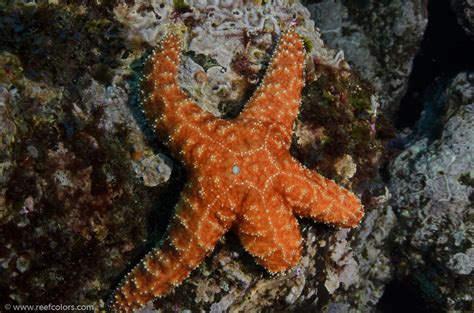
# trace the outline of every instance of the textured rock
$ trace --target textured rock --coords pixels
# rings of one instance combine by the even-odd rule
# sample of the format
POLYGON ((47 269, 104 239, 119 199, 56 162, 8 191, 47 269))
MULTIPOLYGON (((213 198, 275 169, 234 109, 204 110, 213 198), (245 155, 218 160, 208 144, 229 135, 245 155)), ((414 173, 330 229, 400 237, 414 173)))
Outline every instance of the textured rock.
MULTIPOLYGON (((80 7, 56 5, 48 6, 38 5, 20 6, 0 13, 1 35, 0 70, 0 261, 3 270, 0 279, 0 303, 40 303, 99 304, 107 291, 111 273, 122 269, 123 262, 133 256, 126 254, 144 239, 146 231, 146 217, 158 197, 158 188, 147 188, 135 177, 133 166, 142 159, 133 154, 154 155, 131 111, 129 104, 130 84, 123 79, 121 71, 115 83, 100 83, 89 75, 97 73, 89 63, 101 51, 105 32, 99 25, 104 21, 102 16, 94 10, 88 11, 89 20, 80 7), (97 35, 95 26, 102 30, 97 35)), ((110 55, 118 55, 110 41, 110 55)))
POLYGON ((338 292, 325 308, 325 312, 365 312, 374 311, 376 306, 383 294, 385 289, 385 285, 392 279, 394 270, 390 256, 391 252, 386 243, 395 228, 397 224, 397 219, 389 203, 391 196, 387 188, 384 194, 377 197, 373 197, 370 202, 370 211, 366 216, 358 232, 354 233, 351 241, 355 243, 352 248, 350 254, 346 254, 347 259, 343 263, 348 264, 349 268, 342 268, 338 267, 341 274, 346 273, 353 273, 350 277, 351 284, 344 283, 343 279, 340 280, 343 285, 343 290, 338 292))
POLYGON ((455 14, 458 22, 468 36, 472 39, 474 39, 474 0, 450 0, 451 7, 455 14))
POLYGON ((355 68, 363 78, 369 82, 380 95, 380 100, 383 110, 391 114, 397 111, 399 101, 405 90, 415 55, 427 24, 427 0, 393 1, 363 1, 349 2, 337 0, 322 0, 308 6, 312 16, 324 39, 330 46, 341 50, 351 66, 355 68))
POLYGON ((400 220, 399 232, 397 238, 401 255, 400 263, 396 266, 398 278, 410 280, 420 288, 419 292, 433 307, 442 305, 450 310, 468 310, 472 299, 472 282, 467 275, 472 271, 472 256, 473 230, 472 217, 474 165, 472 155, 474 144, 474 73, 461 73, 450 81, 441 83, 429 90, 423 115, 405 150, 394 161, 391 167, 391 188, 393 195, 392 204, 400 220))

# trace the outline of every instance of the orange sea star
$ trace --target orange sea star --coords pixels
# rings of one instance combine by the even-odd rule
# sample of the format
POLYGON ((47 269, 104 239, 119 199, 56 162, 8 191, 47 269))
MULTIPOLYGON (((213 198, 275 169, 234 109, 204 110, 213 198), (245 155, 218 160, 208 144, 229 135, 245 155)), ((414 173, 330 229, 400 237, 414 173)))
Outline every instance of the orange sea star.
POLYGON ((151 57, 144 87, 149 96, 144 104, 148 116, 155 120, 157 134, 166 137, 166 142, 172 153, 178 157, 189 170, 189 177, 163 242, 149 253, 126 277, 115 293, 112 306, 115 311, 133 311, 156 297, 162 296, 184 280, 213 249, 219 239, 233 226, 246 250, 255 257, 256 261, 272 273, 281 272, 294 267, 300 259, 302 247, 302 239, 295 215, 342 227, 351 227, 359 223, 363 215, 361 203, 352 193, 320 175, 305 168, 289 154, 293 124, 298 113, 303 83, 304 50, 302 41, 296 32, 290 31, 282 36, 273 60, 262 83, 239 116, 233 120, 222 120, 203 110, 182 91, 177 81, 180 58, 180 38, 176 35, 169 35, 151 57))

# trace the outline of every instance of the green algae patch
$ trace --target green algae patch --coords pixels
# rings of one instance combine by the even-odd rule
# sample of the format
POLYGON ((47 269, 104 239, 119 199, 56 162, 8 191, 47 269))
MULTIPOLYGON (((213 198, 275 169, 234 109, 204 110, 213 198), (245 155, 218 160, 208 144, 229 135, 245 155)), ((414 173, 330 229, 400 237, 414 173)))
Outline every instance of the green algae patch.
POLYGON ((185 0, 173 0, 174 9, 177 11, 184 11, 189 9, 190 8, 188 2, 187 4, 185 0))
POLYGON ((384 143, 389 137, 385 131, 378 131, 389 127, 378 113, 372 90, 361 80, 356 75, 341 71, 337 71, 331 67, 320 65, 316 71, 318 76, 314 81, 307 83, 304 89, 299 119, 304 128, 310 129, 310 139, 301 139, 306 143, 292 150, 309 167, 315 169, 324 175, 342 183, 359 182, 373 175, 380 164, 384 143))
POLYGON ((472 177, 471 177, 470 173, 465 173, 461 175, 458 180, 460 183, 466 186, 474 187, 474 178, 472 177))
POLYGON ((306 53, 311 53, 311 52, 313 49, 313 44, 309 38, 305 36, 302 36, 303 43, 306 53))

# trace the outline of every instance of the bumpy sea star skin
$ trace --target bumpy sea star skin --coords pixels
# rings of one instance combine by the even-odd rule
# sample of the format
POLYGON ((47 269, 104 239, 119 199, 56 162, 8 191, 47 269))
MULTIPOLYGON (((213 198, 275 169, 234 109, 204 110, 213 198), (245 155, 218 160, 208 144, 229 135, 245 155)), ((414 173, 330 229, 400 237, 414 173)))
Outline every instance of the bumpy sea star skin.
POLYGON ((342 227, 352 227, 359 223, 363 215, 362 205, 356 196, 320 175, 305 168, 289 154, 293 124, 298 112, 303 84, 304 48, 299 35, 292 30, 282 36, 271 64, 262 83, 237 119, 228 121, 217 118, 204 111, 181 90, 177 81, 180 58, 180 38, 175 35, 168 36, 150 59, 145 84, 145 91, 149 96, 145 101, 145 110, 150 118, 155 120, 157 133, 165 138, 170 149, 184 164, 189 170, 189 181, 185 187, 163 242, 149 253, 126 277, 116 292, 112 306, 115 311, 128 312, 138 308, 156 297, 162 296, 184 280, 213 249, 217 241, 234 225, 246 250, 254 256, 256 261, 272 273, 288 270, 297 264, 301 256, 302 240, 297 220, 293 214, 342 227))

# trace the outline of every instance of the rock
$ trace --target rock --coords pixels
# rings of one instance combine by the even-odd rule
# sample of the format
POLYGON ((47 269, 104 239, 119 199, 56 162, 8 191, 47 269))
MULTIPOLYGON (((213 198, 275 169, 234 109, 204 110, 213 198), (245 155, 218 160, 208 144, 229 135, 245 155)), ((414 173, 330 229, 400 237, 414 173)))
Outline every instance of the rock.
POLYGON ((14 145, 15 137, 17 131, 13 120, 8 111, 9 103, 14 95, 3 86, 0 88, 0 129, 2 130, 0 134, 0 157, 0 220, 10 219, 11 217, 5 204, 5 197, 7 184, 10 178, 12 166, 13 166, 13 156, 12 154, 14 145))
POLYGON ((454 255, 451 258, 448 263, 448 267, 456 274, 461 275, 469 275, 472 271, 474 264, 472 258, 472 257, 467 254, 463 253, 458 253, 454 255))
POLYGON ((421 0, 403 1, 399 0, 387 2, 375 1, 368 1, 348 2, 337 0, 324 0, 308 5, 311 15, 322 34, 323 39, 331 46, 344 52, 344 56, 357 71, 380 95, 381 108, 390 115, 397 111, 400 100, 406 88, 413 61, 417 51, 427 24, 427 1, 421 0))
POLYGON ((153 155, 138 161, 133 166, 137 176, 143 180, 143 185, 150 187, 154 187, 162 184, 169 180, 171 175, 172 165, 167 165, 170 163, 165 156, 161 155, 153 155))
POLYGON ((158 188, 140 188, 143 184, 135 177, 133 151, 144 151, 148 155, 153 150, 134 116, 129 104, 130 84, 124 80, 129 64, 118 70, 113 82, 101 82, 90 77, 92 61, 103 47, 111 55, 102 59, 108 66, 103 71, 114 73, 115 61, 109 61, 121 53, 115 49, 123 39, 107 40, 114 35, 112 19, 104 21, 104 13, 89 9, 86 17, 83 7, 71 5, 24 5, 11 3, 0 11, 0 26, 2 33, 0 41, 0 263, 3 267, 0 279, 0 303, 40 303, 45 299, 52 303, 94 303, 99 308, 102 295, 109 287, 107 281, 126 262, 136 257, 130 251, 142 242, 147 232, 146 217, 158 197, 158 188), (106 32, 103 26, 111 27, 106 32))
POLYGON ((435 306, 442 305, 450 310, 468 310, 470 304, 469 279, 465 276, 472 271, 472 260, 470 256, 473 241, 472 232, 473 226, 471 216, 474 187, 473 181, 474 171, 472 152, 474 145, 474 74, 463 72, 450 80, 441 82, 428 91, 424 112, 405 150, 391 164, 391 190, 393 194, 392 204, 400 221, 396 242, 402 256, 400 263, 396 268, 399 279, 418 281, 413 283, 420 286, 420 295, 435 306))
POLYGON ((346 154, 339 158, 337 159, 334 166, 336 171, 337 175, 341 176, 344 180, 348 180, 354 176, 357 170, 357 167, 353 160, 351 156, 347 154, 346 154))
POLYGON ((451 7, 455 14, 457 18, 458 23, 463 29, 468 36, 472 39, 474 39, 474 0, 449 0, 451 7))
POLYGON ((373 197, 370 202, 370 206, 365 208, 369 211, 366 215, 358 231, 352 234, 351 242, 353 242, 352 248, 348 255, 346 251, 340 262, 345 265, 340 272, 340 281, 343 285, 343 290, 339 290, 327 305, 324 312, 367 312, 375 310, 377 304, 384 293, 385 286, 393 277, 394 268, 392 264, 390 248, 386 244, 396 226, 398 221, 389 204, 391 195, 387 189, 384 194, 377 197, 373 197), (346 277, 350 277, 349 282, 346 277))

